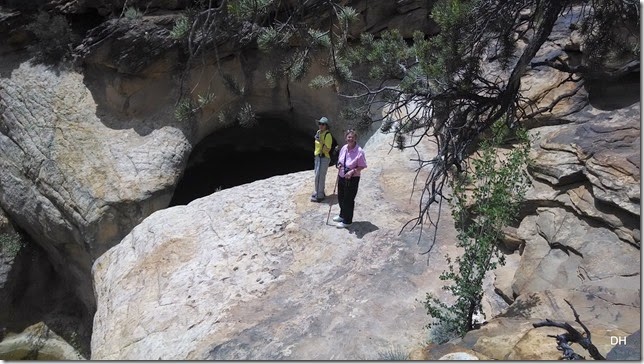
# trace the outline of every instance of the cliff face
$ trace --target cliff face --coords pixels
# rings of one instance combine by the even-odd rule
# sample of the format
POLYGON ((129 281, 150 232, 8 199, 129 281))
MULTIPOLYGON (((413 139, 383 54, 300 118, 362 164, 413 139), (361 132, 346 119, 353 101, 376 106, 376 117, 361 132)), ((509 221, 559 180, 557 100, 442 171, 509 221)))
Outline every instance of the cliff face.
MULTIPOLYGON (((46 3, 30 1, 5 12, 4 30, 8 35, 2 47, 5 58, 0 82, 3 122, 2 164, 3 169, 1 203, 12 218, 49 252, 54 263, 70 280, 91 313, 94 309, 90 269, 92 262, 124 236, 146 216, 167 206, 192 148, 207 135, 230 125, 235 120, 223 121, 218 116, 237 97, 223 86, 222 73, 231 74, 245 86, 248 103, 252 105, 257 116, 280 120, 284 124, 277 126, 313 131, 313 121, 323 115, 338 121, 339 103, 332 90, 316 91, 307 86, 309 78, 297 83, 280 82, 275 88, 268 85, 264 74, 279 60, 264 60, 256 50, 242 51, 223 46, 217 62, 212 54, 193 67, 186 69, 175 41, 169 34, 177 14, 168 11, 186 8, 185 2, 140 2, 147 15, 134 19, 123 17, 102 22, 86 33, 76 52, 81 68, 59 69, 27 62, 28 55, 22 49, 29 40, 21 13, 38 8, 53 9, 74 16, 121 14, 123 3, 97 1, 57 1, 46 3), (211 92, 217 97, 190 121, 176 121, 175 112, 183 88, 195 89, 195 94, 211 92)), ((392 10, 389 5, 371 7, 356 30, 388 26, 379 23, 392 10)), ((426 11, 425 5, 410 4, 397 12, 402 17, 422 18, 426 11)), ((362 2, 362 12, 367 12, 366 3, 362 2)), ((136 7, 136 3, 128 2, 128 6, 136 7)))
MULTIPOLYGON (((184 56, 169 34, 182 1, 127 2, 147 11, 143 17, 106 20, 93 25, 76 51, 81 61, 78 68, 57 68, 31 62, 22 47, 28 39, 19 15, 45 2, 13 4, 17 10, 2 11, 0 31, 4 31, 0 77, 0 207, 46 251, 55 269, 75 288, 90 316, 96 311, 92 350, 94 359, 239 359, 243 358, 326 359, 376 359, 370 354, 391 342, 405 348, 420 340, 426 316, 421 306, 404 300, 422 299, 425 292, 440 293, 438 277, 454 239, 447 223, 440 248, 433 252, 428 267, 409 236, 395 233, 415 209, 408 201, 414 166, 387 154, 385 137, 373 131, 362 137, 371 163, 361 188, 358 210, 364 215, 363 224, 348 234, 322 224, 327 210, 307 203, 310 176, 303 172, 222 191, 186 206, 165 210, 194 146, 208 135, 231 125, 218 114, 237 99, 227 88, 213 56, 187 69, 183 67, 184 56), (179 121, 174 116, 182 88, 213 92, 217 97, 189 121, 179 121), (192 332, 183 341, 179 333, 192 332)), ((639 99, 631 94, 639 74, 613 85, 610 100, 593 85, 560 103, 530 127, 536 139, 530 172, 533 179, 521 224, 508 230, 514 243, 508 266, 495 272, 496 282, 488 296, 502 295, 506 303, 490 308, 488 314, 503 314, 484 328, 469 334, 461 345, 491 359, 524 358, 535 334, 526 322, 546 318, 572 320, 563 299, 569 299, 601 339, 613 332, 631 333, 639 329, 640 175, 639 99), (502 344, 489 344, 489 337, 512 336, 502 344)), ((339 116, 341 102, 332 91, 308 88, 309 77, 301 82, 281 82, 271 88, 264 75, 278 60, 264 58, 257 51, 222 47, 219 67, 242 82, 257 116, 282 121, 274 127, 314 132, 313 120, 325 114, 333 120, 337 139, 345 125, 339 116)), ((362 17, 354 32, 401 27, 407 35, 412 24, 432 33, 426 1, 353 2, 362 17)), ((554 70, 534 69, 521 81, 531 98, 546 104, 580 86, 554 70)), ((45 5, 75 16, 121 14, 123 3, 87 0, 49 2, 45 5)), ((579 49, 577 36, 564 17, 538 57, 570 55, 563 49, 579 49)), ((333 190, 333 175, 330 171, 326 192, 333 190)), ((322 62, 313 65, 312 74, 323 69, 322 62)))

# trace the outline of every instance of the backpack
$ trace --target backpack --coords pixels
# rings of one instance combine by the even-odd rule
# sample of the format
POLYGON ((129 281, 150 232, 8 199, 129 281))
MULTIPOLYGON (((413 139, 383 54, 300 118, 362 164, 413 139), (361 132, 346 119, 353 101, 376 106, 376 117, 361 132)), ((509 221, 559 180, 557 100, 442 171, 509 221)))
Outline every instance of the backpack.
POLYGON ((327 133, 331 134, 332 140, 331 150, 329 151, 330 161, 329 166, 334 166, 337 164, 339 156, 340 148, 340 147, 337 142, 337 141, 330 132, 327 133))

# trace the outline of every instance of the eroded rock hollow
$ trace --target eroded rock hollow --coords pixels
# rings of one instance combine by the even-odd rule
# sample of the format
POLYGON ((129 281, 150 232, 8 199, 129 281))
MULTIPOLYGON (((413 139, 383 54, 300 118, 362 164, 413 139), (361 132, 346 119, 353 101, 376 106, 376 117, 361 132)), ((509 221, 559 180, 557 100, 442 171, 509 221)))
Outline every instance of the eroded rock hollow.
POLYGON ((197 144, 191 154, 186 168, 175 190, 170 206, 186 204, 195 199, 206 196, 218 190, 232 187, 275 176, 306 170, 313 168, 312 141, 313 132, 291 127, 281 119, 259 117, 254 125, 247 127, 236 125, 214 132, 197 144))

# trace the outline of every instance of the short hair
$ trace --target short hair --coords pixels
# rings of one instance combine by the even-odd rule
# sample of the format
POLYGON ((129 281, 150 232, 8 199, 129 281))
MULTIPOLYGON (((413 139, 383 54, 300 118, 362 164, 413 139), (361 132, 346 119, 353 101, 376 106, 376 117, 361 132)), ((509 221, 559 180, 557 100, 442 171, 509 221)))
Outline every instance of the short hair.
POLYGON ((358 134, 355 129, 350 129, 346 130, 344 135, 345 137, 346 138, 349 134, 353 134, 356 139, 357 139, 358 135, 358 134))

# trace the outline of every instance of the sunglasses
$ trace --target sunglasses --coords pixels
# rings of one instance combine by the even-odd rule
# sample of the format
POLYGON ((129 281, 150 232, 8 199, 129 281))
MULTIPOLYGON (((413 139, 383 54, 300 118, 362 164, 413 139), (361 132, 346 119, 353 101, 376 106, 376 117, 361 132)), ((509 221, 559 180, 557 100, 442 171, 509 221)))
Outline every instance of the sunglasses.
POLYGON ((318 123, 318 125, 328 125, 325 123, 318 123))

